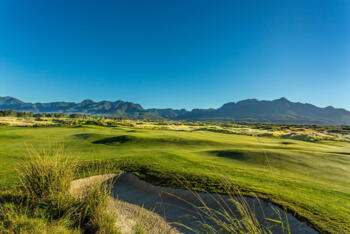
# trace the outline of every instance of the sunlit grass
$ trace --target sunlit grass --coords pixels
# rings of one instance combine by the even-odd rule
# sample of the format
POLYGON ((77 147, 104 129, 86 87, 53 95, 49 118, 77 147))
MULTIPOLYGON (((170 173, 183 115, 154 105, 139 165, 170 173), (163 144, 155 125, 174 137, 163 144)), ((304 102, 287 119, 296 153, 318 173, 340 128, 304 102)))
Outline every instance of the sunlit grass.
POLYGON ((0 165, 0 184, 7 187, 17 182, 15 168, 22 160, 25 154, 26 145, 32 145, 36 148, 48 148, 52 143, 65 145, 66 156, 77 160, 80 177, 103 172, 117 172, 121 169, 127 171, 133 172, 146 180, 156 184, 179 187, 181 185, 170 179, 173 175, 180 175, 186 177, 198 190, 202 188, 209 191, 221 192, 222 188, 218 177, 223 176, 238 186, 243 194, 253 193, 283 206, 302 217, 306 218, 316 226, 325 230, 334 231, 342 228, 346 231, 350 230, 350 197, 350 143, 330 141, 307 142, 298 140, 282 139, 231 134, 203 131, 177 131, 138 129, 123 127, 118 128, 93 126, 77 127, 31 128, 0 127, 0 158, 4 163, 0 165), (87 172, 83 167, 97 167, 91 161, 100 161, 100 171, 93 169, 94 173, 87 172), (129 136, 127 142, 110 141, 105 144, 105 139, 121 139, 117 136, 129 136), (102 142, 96 145, 96 140, 102 142))

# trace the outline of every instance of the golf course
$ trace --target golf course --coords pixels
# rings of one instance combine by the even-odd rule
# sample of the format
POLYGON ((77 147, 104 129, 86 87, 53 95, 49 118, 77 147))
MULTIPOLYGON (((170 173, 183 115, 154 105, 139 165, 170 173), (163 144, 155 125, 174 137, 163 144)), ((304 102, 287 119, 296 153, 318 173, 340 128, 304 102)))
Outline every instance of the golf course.
POLYGON ((184 187, 184 179, 192 190, 221 193, 225 193, 225 188, 228 184, 245 195, 258 197, 273 202, 319 231, 326 233, 350 233, 350 143, 345 139, 332 140, 322 139, 315 141, 298 140, 279 137, 264 136, 210 131, 202 128, 190 129, 185 127, 177 129, 162 129, 153 127, 121 126, 110 127, 93 125, 37 127, 28 127, 0 126, 0 185, 4 190, 13 187, 18 181, 16 168, 22 163, 29 148, 44 149, 61 146, 68 157, 76 160, 85 176, 104 173, 115 173, 121 171, 130 172, 142 179, 156 185, 178 188, 184 187), (99 169, 88 166, 93 162, 98 162, 99 169))
POLYGON ((350 0, 292 1, 261 0, 241 1, 169 1, 165 0, 135 1, 68 1, 0 1, 0 234, 334 234, 350 234, 350 0))

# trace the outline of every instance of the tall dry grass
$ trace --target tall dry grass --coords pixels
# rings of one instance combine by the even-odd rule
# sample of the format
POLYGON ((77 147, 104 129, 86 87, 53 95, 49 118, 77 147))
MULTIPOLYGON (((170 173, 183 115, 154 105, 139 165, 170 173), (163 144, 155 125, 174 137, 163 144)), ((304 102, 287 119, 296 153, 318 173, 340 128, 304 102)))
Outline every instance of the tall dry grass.
POLYGON ((253 197, 257 204, 250 204, 245 196, 234 186, 222 177, 222 184, 224 184, 224 195, 215 193, 202 193, 191 191, 191 187, 190 182, 183 178, 179 179, 191 193, 193 197, 191 200, 183 198, 181 196, 168 193, 167 194, 189 205, 192 209, 189 215, 193 217, 199 225, 196 225, 200 228, 194 229, 180 223, 172 223, 175 225, 180 226, 195 233, 221 233, 244 234, 248 233, 261 234, 271 234, 278 230, 278 233, 285 234, 291 234, 291 230, 289 225, 287 213, 278 209, 271 207, 274 213, 274 218, 268 218, 263 210, 261 202, 257 196, 253 197), (257 213, 258 208, 262 211, 259 215, 263 214, 263 217, 258 218, 257 213))
POLYGON ((267 225, 259 220, 256 214, 256 210, 252 208, 243 195, 238 192, 228 194, 229 198, 227 201, 220 196, 213 198, 219 207, 214 209, 207 205, 205 201, 198 196, 201 205, 195 207, 202 218, 200 222, 202 227, 200 232, 211 233, 227 233, 242 234, 246 233, 263 234, 268 234, 273 233, 272 228, 278 226, 279 233, 286 234, 290 234, 290 227, 283 220, 282 216, 278 216, 277 219, 273 219, 265 217, 265 219, 270 221, 270 223, 274 223, 276 225, 267 225))
POLYGON ((111 191, 111 185, 108 183, 103 183, 95 182, 87 187, 84 193, 77 198, 75 206, 74 204, 67 214, 67 217, 71 220, 75 222, 75 225, 81 227, 87 233, 95 233, 108 234, 119 233, 115 227, 116 217, 116 212, 112 210, 108 209, 111 201, 110 195, 111 191))
POLYGON ((31 209, 38 208, 43 209, 50 220, 58 220, 63 223, 74 228, 79 227, 83 233, 118 233, 115 227, 115 222, 116 214, 109 212, 107 208, 109 200, 110 190, 110 184, 93 183, 81 196, 74 196, 70 191, 71 184, 77 172, 77 162, 73 159, 65 155, 63 147, 54 147, 40 151, 28 146, 28 152, 23 163, 18 168, 20 183, 19 189, 24 196, 26 205, 31 209))
POLYGON ((48 208, 53 216, 61 216, 69 207, 72 204, 73 200, 69 193, 69 187, 74 178, 77 162, 73 160, 65 155, 63 147, 58 146, 47 149, 37 150, 32 147, 27 147, 27 153, 23 162, 19 166, 17 170, 18 171, 20 184, 19 189, 24 196, 28 205, 31 206, 36 206, 48 208))

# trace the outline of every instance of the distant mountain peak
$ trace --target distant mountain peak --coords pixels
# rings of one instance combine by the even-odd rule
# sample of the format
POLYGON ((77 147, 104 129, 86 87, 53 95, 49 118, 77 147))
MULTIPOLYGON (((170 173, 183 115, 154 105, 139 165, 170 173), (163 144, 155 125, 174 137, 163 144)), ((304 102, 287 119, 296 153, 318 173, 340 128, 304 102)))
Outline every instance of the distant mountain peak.
POLYGON ((283 97, 280 98, 273 101, 286 102, 290 102, 287 98, 283 97))
POLYGON ((9 96, 4 96, 6 97, 0 97, 0 105, 9 105, 18 104, 22 104, 25 103, 20 100, 9 96))
POLYGON ((54 112, 71 114, 74 113, 79 113, 95 115, 106 115, 118 117, 159 119, 163 118, 167 119, 182 120, 219 121, 254 122, 265 123, 294 124, 309 124, 332 125, 350 125, 350 112, 344 109, 339 109, 329 106, 325 108, 321 108, 307 103, 292 102, 284 97, 270 101, 253 99, 248 99, 237 102, 229 102, 216 109, 195 109, 188 111, 184 109, 178 110, 169 108, 163 109, 157 109, 155 108, 146 110, 139 104, 119 100, 114 102, 106 101, 94 102, 93 100, 87 99, 80 103, 68 102, 34 103, 25 103, 15 98, 6 96, 8 97, 0 97, 0 109, 9 109, 17 111, 45 112, 50 113, 54 112))
POLYGON ((89 104, 96 103, 94 101, 90 99, 85 99, 87 100, 82 101, 82 104, 89 104))
POLYGON ((295 124, 309 124, 332 125, 350 125, 350 112, 342 109, 330 108, 332 107, 322 108, 310 104, 296 103, 290 101, 284 97, 270 101, 265 100, 249 99, 243 100, 236 103, 230 102, 223 105, 219 108, 211 111, 204 111, 206 110, 199 111, 195 110, 178 117, 178 119, 192 120, 219 121, 255 122, 264 123, 295 124))
POLYGON ((17 99, 10 97, 0 97, 0 110, 6 110, 25 111, 37 113, 39 112, 54 113, 54 112, 71 114, 75 113, 97 115, 107 115, 117 117, 140 118, 161 119, 162 117, 158 114, 145 110, 141 105, 130 102, 125 102, 119 100, 115 102, 106 101, 96 102, 90 99, 85 100, 80 103, 68 102, 36 103, 25 103, 17 99))
POLYGON ((241 104, 244 103, 242 104, 247 103, 254 103, 258 102, 258 100, 253 98, 254 99, 248 99, 242 100, 237 102, 237 104, 241 104))

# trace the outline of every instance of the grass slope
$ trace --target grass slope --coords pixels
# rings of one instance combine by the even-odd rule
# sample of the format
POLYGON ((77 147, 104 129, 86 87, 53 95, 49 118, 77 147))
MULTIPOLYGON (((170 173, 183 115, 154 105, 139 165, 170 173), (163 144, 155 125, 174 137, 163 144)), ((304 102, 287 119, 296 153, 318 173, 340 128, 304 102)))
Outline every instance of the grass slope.
POLYGON ((220 180, 224 179, 236 183, 244 193, 254 192, 259 196, 266 198, 284 206, 310 221, 321 230, 335 233, 344 232, 350 232, 350 144, 346 142, 320 141, 314 143, 295 140, 228 134, 205 131, 176 131, 87 126, 83 127, 61 127, 39 128, 0 127, 0 161, 0 185, 6 187, 10 186, 17 181, 15 165, 21 161, 28 145, 40 148, 50 147, 54 144, 64 144, 66 154, 81 161, 94 160, 105 160, 112 170, 119 168, 139 174, 147 179, 156 181, 160 184, 178 186, 171 176, 183 176, 196 186, 211 190, 220 191, 220 180))

